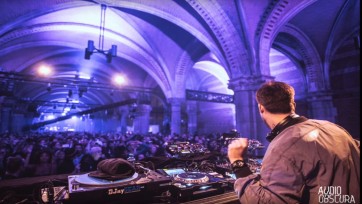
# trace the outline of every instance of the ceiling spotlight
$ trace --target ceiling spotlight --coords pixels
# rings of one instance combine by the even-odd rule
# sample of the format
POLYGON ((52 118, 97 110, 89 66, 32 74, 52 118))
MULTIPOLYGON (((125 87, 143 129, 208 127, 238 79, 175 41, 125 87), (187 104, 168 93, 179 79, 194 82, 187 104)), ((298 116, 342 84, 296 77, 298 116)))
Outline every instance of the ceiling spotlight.
POLYGON ((96 49, 94 46, 94 41, 90 40, 88 40, 88 45, 86 49, 85 50, 85 59, 90 59, 90 57, 96 49))
POLYGON ((103 4, 101 6, 101 16, 100 33, 98 46, 99 48, 97 49, 94 45, 94 41, 88 39, 87 48, 85 48, 85 56, 84 58, 89 60, 92 54, 95 53, 101 53, 105 55, 106 55, 107 61, 109 64, 112 60, 112 58, 117 56, 117 47, 116 45, 112 45, 112 47, 108 50, 104 50, 104 40, 105 22, 106 10, 107 6, 103 4))
POLYGON ((121 75, 115 75, 113 78, 113 82, 117 85, 121 85, 125 83, 125 78, 121 75))
POLYGON ((41 66, 37 69, 37 73, 41 76, 49 76, 52 72, 51 68, 47 66, 43 65, 41 66))
POLYGON ((118 56, 116 55, 117 53, 117 47, 116 45, 112 45, 111 49, 109 49, 107 55, 106 53, 107 58, 107 62, 110 63, 112 60, 112 58, 118 56))

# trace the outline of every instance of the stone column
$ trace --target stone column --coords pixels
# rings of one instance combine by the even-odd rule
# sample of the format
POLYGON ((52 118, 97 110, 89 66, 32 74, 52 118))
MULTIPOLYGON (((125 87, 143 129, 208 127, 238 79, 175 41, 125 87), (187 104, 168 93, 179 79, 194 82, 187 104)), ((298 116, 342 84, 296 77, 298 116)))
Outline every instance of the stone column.
POLYGON ((12 126, 12 132, 14 133, 21 134, 22 132, 22 127, 24 127, 26 125, 32 125, 30 124, 32 123, 28 124, 25 117, 24 118, 24 114, 20 113, 13 113, 12 116, 13 120, 12 118, 11 128, 12 126))
POLYGON ((188 101, 187 104, 188 123, 188 133, 190 134, 194 134, 197 130, 197 102, 195 101, 188 101))
POLYGON ((177 134, 181 134, 181 107, 183 100, 184 99, 178 98, 172 98, 168 100, 171 106, 171 134, 175 133, 177 134))
POLYGON ((336 110, 334 106, 333 105, 332 95, 330 92, 324 91, 317 91, 319 92, 314 92, 308 93, 308 97, 307 99, 311 117, 316 119, 327 120, 333 122, 337 121, 336 120, 335 115, 336 117, 336 110))
POLYGON ((150 113, 152 109, 153 108, 149 105, 145 104, 141 104, 137 106, 137 115, 134 120, 134 132, 142 134, 145 134, 149 132, 150 113))
POLYGON ((129 112, 127 108, 121 108, 120 111, 120 122, 119 120, 121 128, 120 128, 121 130, 119 131, 123 134, 125 134, 127 131, 127 121, 129 114, 129 112))

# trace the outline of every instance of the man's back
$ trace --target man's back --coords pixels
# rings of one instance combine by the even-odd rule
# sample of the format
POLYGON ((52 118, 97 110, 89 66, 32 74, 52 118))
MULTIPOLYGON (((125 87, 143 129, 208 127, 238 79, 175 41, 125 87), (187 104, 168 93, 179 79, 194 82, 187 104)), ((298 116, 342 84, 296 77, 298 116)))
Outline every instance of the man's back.
POLYGON ((290 197, 302 197, 302 203, 331 203, 332 201, 342 203, 352 203, 353 199, 358 204, 360 200, 359 192, 360 186, 360 151, 352 137, 343 129, 336 125, 327 121, 313 120, 309 120, 287 128, 272 141, 264 158, 261 174, 261 183, 266 186, 277 194, 282 194, 281 199, 284 199, 283 194, 289 194, 285 199, 288 203, 290 197))

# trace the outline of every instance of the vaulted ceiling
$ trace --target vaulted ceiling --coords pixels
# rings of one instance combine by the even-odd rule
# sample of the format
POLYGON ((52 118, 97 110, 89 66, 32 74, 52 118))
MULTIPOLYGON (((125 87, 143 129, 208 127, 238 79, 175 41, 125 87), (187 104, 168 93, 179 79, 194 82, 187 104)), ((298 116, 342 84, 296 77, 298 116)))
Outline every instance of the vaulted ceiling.
POLYGON ((326 63, 334 51, 333 49, 342 39, 359 31, 359 6, 360 2, 356 0, 332 1, 328 0, 282 1, 274 1, 224 0, 200 1, 192 0, 117 0, 2 0, 0 8, 0 61, 2 103, 9 101, 45 101, 42 105, 75 101, 87 107, 98 104, 108 104, 131 98, 136 98, 145 93, 154 95, 161 99, 185 98, 185 89, 231 94, 232 90, 228 89, 229 79, 248 75, 269 74, 263 69, 264 58, 269 58, 269 50, 262 50, 263 43, 268 43, 295 61, 301 60, 302 51, 298 50, 297 35, 307 36, 319 56, 321 63, 326 63), (89 39, 93 41, 96 49, 101 51, 92 53, 89 60, 84 58, 89 39), (49 66, 53 71, 49 77, 37 76, 37 69, 42 66, 49 66), (112 83, 112 77, 117 74, 123 74, 127 82, 120 87, 112 83), (112 45, 117 45, 116 56, 107 59, 107 54, 112 45), (279 12, 282 20, 271 23, 274 15, 278 14, 277 6, 287 9, 279 12), (270 29, 271 34, 269 41, 265 41, 270 29), (101 5, 105 5, 103 20, 101 5))

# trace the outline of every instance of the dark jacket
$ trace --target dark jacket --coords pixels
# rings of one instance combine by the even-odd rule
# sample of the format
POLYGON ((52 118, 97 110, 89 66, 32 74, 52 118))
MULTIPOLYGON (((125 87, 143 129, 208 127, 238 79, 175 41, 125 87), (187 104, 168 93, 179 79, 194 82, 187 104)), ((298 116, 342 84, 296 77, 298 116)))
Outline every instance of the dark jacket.
POLYGON ((307 121, 291 126, 282 131, 270 144, 264 157, 262 167, 259 175, 254 174, 237 179, 234 185, 234 189, 238 193, 241 203, 249 204, 250 203, 311 203, 360 203, 360 150, 355 141, 344 129, 334 124, 327 121, 315 120, 307 120, 307 121))
POLYGON ((99 162, 103 160, 105 158, 102 158, 102 157, 97 160, 96 160, 89 154, 85 154, 82 158, 80 162, 80 172, 89 172, 97 170, 97 166, 99 162))

